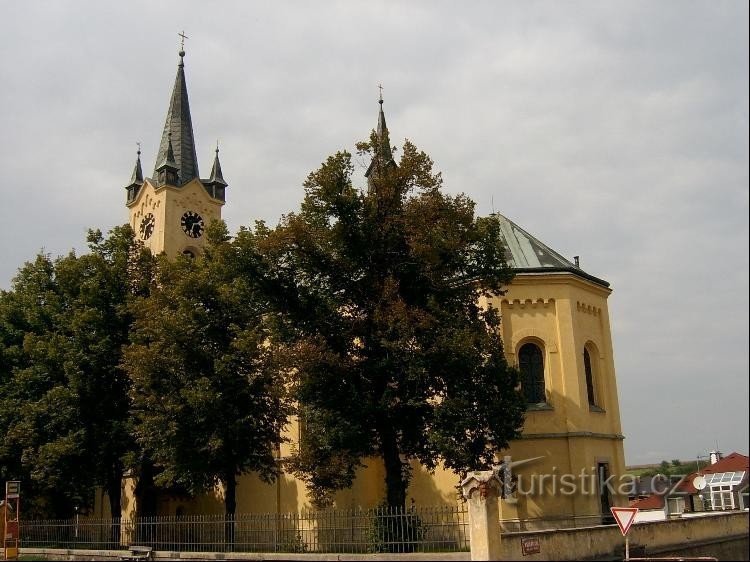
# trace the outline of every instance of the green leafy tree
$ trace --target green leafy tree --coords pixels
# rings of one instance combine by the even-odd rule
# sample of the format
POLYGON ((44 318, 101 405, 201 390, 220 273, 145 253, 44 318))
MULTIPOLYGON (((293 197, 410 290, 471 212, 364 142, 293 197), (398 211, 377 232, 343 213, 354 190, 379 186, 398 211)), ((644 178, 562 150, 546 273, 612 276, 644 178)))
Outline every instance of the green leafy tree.
POLYGON ((274 480, 279 470, 274 453, 289 413, 284 400, 285 389, 267 343, 271 334, 264 319, 265 303, 252 280, 237 275, 236 249, 229 240, 223 222, 210 225, 207 235, 209 242, 204 255, 196 259, 181 257, 174 261, 160 258, 155 283, 149 295, 134 301, 132 308, 135 318, 131 345, 125 350, 124 365, 132 380, 133 422, 135 437, 151 457, 157 470, 156 483, 165 486, 176 486, 193 493, 207 491, 220 481, 225 487, 225 511, 230 516, 235 513, 237 476, 254 470, 265 481, 274 480))
POLYGON ((464 195, 449 195, 441 191, 442 177, 433 172, 431 159, 406 141, 399 164, 394 163, 385 130, 358 145, 361 156, 373 158, 366 189, 354 188, 352 156, 344 151, 331 156, 304 183, 306 194, 299 212, 285 217, 277 228, 256 227, 247 256, 258 250, 263 257, 261 265, 246 257, 245 276, 262 279, 269 297, 287 322, 288 345, 286 352, 295 366, 293 390, 302 428, 301 441, 289 466, 306 481, 320 504, 329 501, 331 492, 351 485, 356 471, 366 457, 374 456, 383 459, 388 506, 404 507, 413 459, 433 470, 439 462, 459 473, 492 464, 494 455, 516 437, 523 420, 524 402, 518 391, 518 372, 507 365, 498 331, 499 311, 480 302, 501 292, 513 275, 504 260, 498 219, 474 216, 474 203, 464 195))
POLYGON ((11 290, 0 295, 0 359, 3 376, 0 403, 0 422, 6 433, 0 451, 0 462, 7 477, 14 476, 23 480, 28 491, 40 501, 39 509, 58 516, 71 514, 73 505, 90 505, 95 484, 104 486, 108 493, 112 514, 120 514, 120 485, 123 468, 122 458, 133 444, 126 429, 128 412, 127 377, 119 366, 122 348, 128 341, 130 319, 126 304, 130 294, 139 289, 133 284, 134 272, 148 265, 148 256, 135 241, 130 226, 114 228, 106 240, 99 231, 90 231, 88 238, 90 252, 79 257, 72 253, 56 260, 42 254, 19 270, 11 290))
POLYGON ((55 264, 49 256, 40 255, 20 269, 10 291, 4 291, 0 297, 0 336, 2 343, 0 354, 2 363, 0 397, 0 427, 4 433, 0 444, 0 469, 3 479, 21 479, 25 500, 25 511, 34 514, 49 514, 62 517, 72 512, 72 497, 87 495, 83 471, 75 471, 64 487, 56 488, 55 483, 45 480, 44 475, 51 470, 65 470, 59 461, 56 466, 46 466, 39 461, 53 457, 58 457, 66 437, 69 442, 78 429, 69 408, 60 406, 71 402, 61 357, 54 359, 56 326, 64 307, 59 288, 55 279, 55 264))

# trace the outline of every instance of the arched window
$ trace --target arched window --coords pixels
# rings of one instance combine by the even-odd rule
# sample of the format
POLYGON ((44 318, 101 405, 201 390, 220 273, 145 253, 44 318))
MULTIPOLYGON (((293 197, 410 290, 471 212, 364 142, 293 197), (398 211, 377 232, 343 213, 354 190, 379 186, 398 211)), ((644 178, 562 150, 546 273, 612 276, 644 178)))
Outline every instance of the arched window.
POLYGON ((590 354, 587 348, 584 348, 584 365, 586 381, 588 401, 589 405, 596 406, 596 399, 594 389, 593 373, 592 370, 590 354))
POLYGON ((587 394, 588 402, 590 407, 595 410, 600 411, 601 405, 600 401, 597 396, 600 389, 597 388, 600 383, 596 366, 595 358, 597 357, 597 353, 587 345, 584 349, 583 355, 587 394), (593 354, 594 360, 592 360, 592 355, 593 354))
POLYGON ((546 398, 544 378, 544 364, 542 351, 539 346, 533 343, 527 343, 520 347, 518 354, 519 360, 519 368, 521 373, 522 387, 527 403, 532 404, 542 403, 546 402, 546 398))

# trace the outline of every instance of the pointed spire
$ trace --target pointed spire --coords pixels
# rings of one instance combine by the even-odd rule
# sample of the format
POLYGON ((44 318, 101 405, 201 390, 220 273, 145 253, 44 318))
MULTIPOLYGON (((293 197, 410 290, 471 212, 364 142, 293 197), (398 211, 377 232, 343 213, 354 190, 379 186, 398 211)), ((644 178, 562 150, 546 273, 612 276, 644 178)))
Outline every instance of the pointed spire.
POLYGON ((379 86, 380 93, 378 102, 380 106, 379 111, 376 132, 376 146, 373 147, 373 158, 369 167, 365 174, 368 179, 368 185, 372 187, 373 178, 370 176, 375 172, 397 166, 392 156, 392 149, 390 145, 388 130, 384 113, 383 108, 382 86, 379 86))
POLYGON ((131 176, 131 180, 130 185, 136 185, 140 186, 144 183, 141 162, 140 158, 141 152, 140 147, 140 143, 136 143, 138 144, 137 157, 133 172, 131 176))
POLYGON ((140 143, 137 143, 138 145, 137 157, 131 177, 130 183, 125 187, 127 190, 127 202, 129 203, 134 200, 138 193, 144 182, 140 158, 141 152, 140 147, 140 143))
POLYGON ((228 185, 225 181, 223 177, 222 171, 219 159, 219 151, 218 140, 217 145, 215 151, 215 156, 210 176, 209 178, 209 182, 214 183, 219 183, 224 185, 228 185))
POLYGON ((184 68, 184 60, 185 52, 182 48, 179 52, 180 60, 167 114, 162 137, 156 160, 157 166, 154 171, 155 177, 159 166, 169 158, 167 153, 170 149, 170 139, 172 143, 172 160, 179 172, 177 184, 182 185, 199 176, 194 138, 184 68))
POLYGON ((214 160, 213 163, 210 176, 207 180, 201 180, 209 193, 213 197, 225 201, 225 189, 228 185, 228 184, 223 177, 219 156, 219 146, 217 141, 214 160))
POLYGON ((392 150, 389 141, 389 137, 383 107, 382 86, 380 86, 380 92, 379 103, 380 107, 376 132, 380 145, 380 155, 389 159, 392 159, 392 150))
POLYGON ((165 185, 163 184, 176 185, 179 183, 179 175, 178 177, 179 168, 176 162, 173 148, 171 131, 169 131, 167 135, 167 147, 166 152, 162 161, 157 163, 157 167, 155 169, 155 174, 158 185, 165 185))

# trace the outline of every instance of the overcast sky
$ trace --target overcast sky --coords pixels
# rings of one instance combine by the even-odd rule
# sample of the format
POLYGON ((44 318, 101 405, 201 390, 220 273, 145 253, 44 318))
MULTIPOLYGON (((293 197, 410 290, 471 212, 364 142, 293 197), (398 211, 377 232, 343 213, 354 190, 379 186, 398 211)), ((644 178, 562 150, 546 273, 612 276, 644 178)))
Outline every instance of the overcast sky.
POLYGON ((302 200, 302 179, 331 153, 366 138, 376 123, 378 83, 382 83, 391 138, 397 146, 407 137, 432 156, 449 192, 465 192, 477 202, 478 213, 500 212, 567 257, 580 254, 583 269, 612 283, 610 310, 627 464, 702 456, 711 448, 748 453, 748 5, 746 1, 428 2, 281 2, 25 1, 3 2, 0 24, 0 223, 4 232, 0 262, 0 287, 8 289, 18 267, 41 250, 56 255, 83 248, 87 227, 107 229, 127 221, 124 189, 133 168, 137 141, 142 141, 144 174, 151 175, 178 62, 178 31, 186 32, 186 72, 201 175, 209 174, 215 142, 220 139, 223 173, 230 185, 223 214, 232 231, 260 217, 273 224, 302 200))

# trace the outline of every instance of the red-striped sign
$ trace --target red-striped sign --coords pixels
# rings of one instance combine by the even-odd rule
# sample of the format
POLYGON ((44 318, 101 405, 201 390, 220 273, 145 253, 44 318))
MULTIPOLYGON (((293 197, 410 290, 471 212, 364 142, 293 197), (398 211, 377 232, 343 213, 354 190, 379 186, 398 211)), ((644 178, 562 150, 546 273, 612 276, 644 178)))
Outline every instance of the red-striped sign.
POLYGON ((639 510, 638 508, 620 507, 611 507, 610 509, 612 514, 620 529, 623 536, 626 536, 631 526, 632 525, 639 510))

